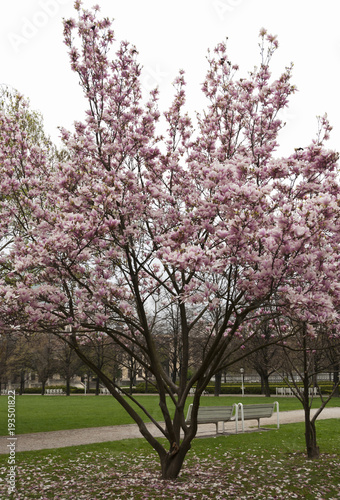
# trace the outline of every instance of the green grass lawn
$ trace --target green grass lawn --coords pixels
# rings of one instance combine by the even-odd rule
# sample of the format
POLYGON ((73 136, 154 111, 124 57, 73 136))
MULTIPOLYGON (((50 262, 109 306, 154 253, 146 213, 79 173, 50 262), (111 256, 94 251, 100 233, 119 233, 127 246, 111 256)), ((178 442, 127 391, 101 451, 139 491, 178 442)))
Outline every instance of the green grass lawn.
MULTIPOLYGON (((317 422, 318 441, 322 455, 320 460, 306 460, 303 423, 281 425, 280 429, 217 437, 195 439, 179 478, 173 482, 160 480, 158 458, 143 439, 136 439, 51 450, 16 453, 17 472, 15 496, 7 496, 6 483, 0 481, 0 498, 18 499, 93 500, 112 499, 117 500, 134 499, 207 499, 225 500, 231 498, 236 500, 249 499, 280 499, 335 500, 340 498, 340 420, 331 419, 317 422)), ((0 457, 0 476, 6 478, 7 455, 0 457)))
MULTIPOLYGON (((110 396, 52 396, 25 395, 16 397, 16 434, 91 427, 128 424, 134 422, 121 406, 110 396)), ((201 405, 228 405, 242 401, 249 404, 254 403, 279 401, 281 411, 293 410, 302 408, 301 403, 295 398, 283 398, 245 397, 235 396, 231 397, 225 396, 218 397, 206 396, 201 399, 201 405)), ((163 420, 157 396, 152 395, 138 396, 139 401, 143 404, 154 418, 159 421, 163 420)), ((7 396, 0 396, 0 435, 7 435, 7 396)), ((333 398, 328 406, 340 406, 340 398, 333 398)), ((318 407, 321 399, 315 398, 313 407, 318 407)), ((188 405, 193 399, 188 398, 188 405)))

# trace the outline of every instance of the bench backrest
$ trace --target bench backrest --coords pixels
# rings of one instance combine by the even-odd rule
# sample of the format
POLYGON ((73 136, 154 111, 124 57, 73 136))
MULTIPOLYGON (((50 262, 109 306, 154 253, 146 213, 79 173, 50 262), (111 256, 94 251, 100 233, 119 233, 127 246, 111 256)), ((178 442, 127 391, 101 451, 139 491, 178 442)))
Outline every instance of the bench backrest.
POLYGON ((268 418, 272 416, 274 409, 274 402, 273 404, 269 403, 270 404, 255 404, 243 405, 243 415, 245 419, 258 418, 268 418))
MULTIPOLYGON (((232 416, 234 406, 199 406, 198 411, 197 423, 208 423, 225 421, 229 420, 232 416)), ((190 423, 191 419, 192 407, 194 405, 190 405, 188 411, 187 417, 185 422, 190 423)))

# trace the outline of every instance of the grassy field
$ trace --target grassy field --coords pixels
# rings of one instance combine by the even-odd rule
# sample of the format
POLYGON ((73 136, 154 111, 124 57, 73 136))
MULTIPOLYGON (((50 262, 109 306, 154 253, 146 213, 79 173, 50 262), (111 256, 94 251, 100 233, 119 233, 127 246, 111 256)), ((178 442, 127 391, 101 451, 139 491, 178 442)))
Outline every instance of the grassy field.
MULTIPOLYGON (((54 396, 25 395, 16 397, 16 434, 91 427, 128 424, 134 422, 121 406, 110 396, 54 396)), ((201 405, 229 405, 242 400, 246 403, 273 402, 276 398, 252 397, 234 397, 223 396, 219 397, 207 396, 201 399, 201 405)), ((154 418, 159 421, 163 420, 157 397, 153 395, 138 396, 139 401, 143 404, 154 418)), ((0 396, 0 435, 7 435, 7 396, 0 396)), ((278 398, 280 406, 280 412, 302 408, 301 403, 295 398, 278 398)), ((328 406, 340 406, 340 398, 333 398, 328 406)), ((318 407, 321 399, 315 398, 313 407, 318 407)), ((193 399, 188 398, 187 406, 193 399)))
MULTIPOLYGON (((6 482, 0 483, 0 498, 27 499, 92 500, 113 499, 117 500, 136 499, 211 499, 222 500, 231 498, 236 500, 249 499, 282 499, 333 500, 340 499, 340 421, 335 419, 317 422, 318 440, 322 454, 321 460, 309 461, 305 457, 304 429, 302 423, 282 425, 280 429, 213 438, 195 439, 179 478, 172 482, 160 480, 158 458, 143 439, 138 439, 52 450, 17 453, 17 490, 14 496, 7 496, 6 482)), ((6 478, 7 456, 0 456, 0 477, 6 478)))

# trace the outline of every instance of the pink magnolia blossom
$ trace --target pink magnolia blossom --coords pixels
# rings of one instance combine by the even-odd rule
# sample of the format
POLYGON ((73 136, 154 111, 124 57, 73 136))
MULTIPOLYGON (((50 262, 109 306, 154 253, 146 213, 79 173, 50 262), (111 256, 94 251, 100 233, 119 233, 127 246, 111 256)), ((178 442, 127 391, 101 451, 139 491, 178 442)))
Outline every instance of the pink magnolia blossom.
POLYGON ((213 375, 230 363, 230 341, 234 340, 243 353, 251 324, 275 313, 286 313, 309 323, 338 321, 340 292, 339 277, 339 192, 337 154, 323 147, 331 126, 322 118, 317 140, 304 149, 279 160, 274 155, 282 123, 277 117, 295 91, 291 81, 291 66, 272 82, 269 63, 277 47, 277 39, 261 30, 261 65, 245 78, 237 78, 238 66, 230 64, 226 44, 220 43, 208 57, 208 72, 202 88, 209 104, 198 118, 196 133, 191 119, 184 111, 186 97, 184 72, 180 72, 174 83, 174 101, 164 116, 168 128, 163 137, 157 135, 159 115, 156 90, 143 97, 136 51, 128 42, 117 43, 109 19, 99 19, 97 9, 86 11, 76 1, 77 20, 64 21, 64 39, 69 51, 71 69, 76 72, 89 106, 83 123, 76 123, 73 133, 61 129, 66 156, 52 160, 49 151, 41 145, 31 145, 16 119, 1 112, 0 158, 2 197, 1 201, 2 275, 0 286, 2 324, 21 325, 26 331, 49 330, 66 339, 85 361, 80 339, 103 332, 155 379, 166 426, 162 431, 169 441, 169 453, 148 431, 134 408, 126 403, 107 376, 96 367, 91 367, 140 426, 141 432, 161 456, 164 477, 176 477, 181 466, 173 444, 187 452, 197 428, 184 425, 184 402, 194 384, 197 389, 194 401, 196 416, 200 395, 213 375), (158 327, 176 308, 178 312, 182 362, 179 386, 174 383, 162 366, 162 351, 157 349, 158 327), (189 378, 189 364, 198 342, 205 346, 189 378), (164 399, 168 393, 176 406, 173 420, 164 399), (108 52, 114 48, 116 56, 110 61, 108 52))

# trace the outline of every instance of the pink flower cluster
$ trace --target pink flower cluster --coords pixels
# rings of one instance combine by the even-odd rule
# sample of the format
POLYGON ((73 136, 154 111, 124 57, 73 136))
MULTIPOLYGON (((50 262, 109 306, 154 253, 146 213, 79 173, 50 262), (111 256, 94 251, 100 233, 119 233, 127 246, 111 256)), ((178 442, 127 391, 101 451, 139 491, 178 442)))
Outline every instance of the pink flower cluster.
POLYGON ((289 67, 276 81, 271 81, 270 60, 277 47, 276 38, 260 30, 262 64, 245 78, 236 78, 238 67, 229 61, 226 43, 220 43, 208 58, 209 68, 202 89, 208 100, 207 110, 198 119, 198 128, 195 133, 191 120, 183 110, 186 98, 184 73, 180 72, 174 83, 176 90, 173 103, 164 115, 168 124, 167 137, 156 136, 158 116, 157 91, 151 92, 147 103, 143 100, 136 49, 124 41, 119 45, 114 59, 109 60, 109 50, 116 42, 109 19, 97 19, 97 9, 85 12, 77 2, 78 20, 65 20, 64 35, 73 70, 78 73, 89 107, 84 123, 76 123, 74 134, 61 130, 68 159, 51 162, 51 152, 44 145, 32 142, 28 131, 23 128, 20 114, 27 113, 25 102, 14 114, 1 113, 1 211, 2 262, 5 268, 1 295, 6 298, 14 286, 21 311, 27 307, 35 309, 34 318, 62 324, 66 315, 79 325, 89 322, 98 328, 113 320, 130 321, 132 317, 142 332, 149 326, 141 325, 138 310, 159 293, 204 307, 212 303, 233 309, 235 318, 275 297, 281 306, 308 321, 336 320, 339 295, 339 277, 336 263, 339 255, 339 185, 337 175, 337 154, 322 147, 331 129, 326 117, 320 119, 318 137, 311 145, 287 158, 278 159, 273 156, 281 123, 277 116, 294 90, 289 67))

